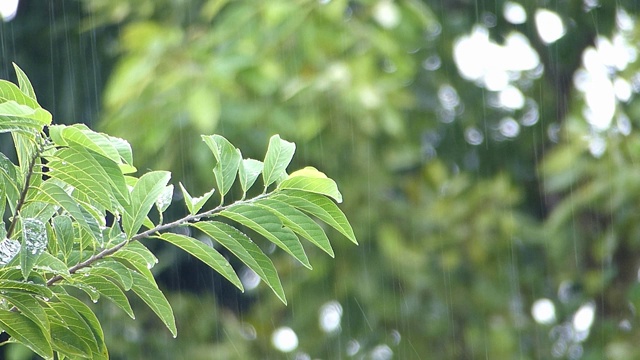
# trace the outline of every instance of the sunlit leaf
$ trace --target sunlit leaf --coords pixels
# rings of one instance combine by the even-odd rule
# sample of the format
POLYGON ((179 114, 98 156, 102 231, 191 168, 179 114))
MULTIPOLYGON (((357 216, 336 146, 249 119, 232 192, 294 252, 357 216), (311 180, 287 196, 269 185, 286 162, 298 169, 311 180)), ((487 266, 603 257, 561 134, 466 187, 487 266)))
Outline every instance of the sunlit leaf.
POLYGON ((155 284, 155 280, 153 275, 150 270, 155 264, 147 261, 146 257, 135 249, 128 249, 126 246, 109 257, 115 259, 116 259, 122 262, 133 270, 141 274, 151 282, 155 284))
MULTIPOLYGON (((89 353, 83 356, 94 354, 99 352, 98 340, 84 317, 80 314, 70 305, 65 301, 59 302, 49 302, 46 311, 50 319, 52 332, 51 336, 56 340, 65 342, 67 346, 75 349, 84 353, 89 353), (67 332, 59 328, 55 325, 63 325, 67 332)), ((62 299, 68 299, 70 295, 58 294, 62 299)))
POLYGON ((324 196, 313 193, 298 191, 283 191, 276 194, 271 198, 280 200, 301 210, 317 218, 337 230, 354 243, 358 244, 352 228, 343 212, 339 209, 335 203, 324 196))
POLYGON ((201 136, 214 155, 217 162, 213 169, 214 175, 218 189, 222 196, 224 197, 230 189, 234 182, 242 159, 242 156, 238 150, 226 139, 219 135, 213 135, 209 136, 201 136))
POLYGON ((265 189, 270 185, 283 176, 295 152, 296 147, 295 144, 281 139, 277 134, 271 137, 265 157, 264 162, 264 166, 262 171, 265 189))
POLYGON ((35 263, 38 259, 41 253, 47 249, 48 237, 44 222, 34 218, 24 218, 22 221, 22 241, 20 253, 20 264, 24 279, 27 279, 35 263))
POLYGON ((185 200, 186 205, 191 215, 194 215, 200 211, 200 210, 214 193, 215 189, 211 190, 200 197, 192 198, 191 196, 181 183, 179 183, 182 192, 185 200))
POLYGON ((16 64, 12 63, 17 76, 19 87, 22 92, 30 98, 37 102, 36 95, 31 83, 27 76, 21 68, 16 64))
POLYGON ((159 212, 162 213, 167 210, 172 201, 173 197, 174 186, 172 185, 167 185, 158 197, 155 202, 155 204, 159 212))
POLYGON ((114 196, 111 190, 109 177, 102 167, 89 152, 83 148, 65 148, 57 151, 50 159, 48 163, 49 171, 47 175, 69 184, 92 200, 107 209, 113 209, 113 202, 114 196))
POLYGON ((334 253, 330 243, 324 231, 318 224, 305 214, 292 206, 278 200, 268 199, 262 199, 255 203, 258 206, 260 206, 270 211, 278 217, 286 227, 290 228, 292 231, 305 238, 334 258, 334 253))
MULTIPOLYGON (((98 240, 101 241, 101 235, 98 224, 95 218, 85 211, 80 208, 77 201, 70 196, 66 191, 52 181, 46 181, 34 188, 33 196, 27 199, 30 201, 38 201, 58 206, 66 211, 76 220, 79 225, 83 227, 98 240)), ((68 222, 65 226, 65 231, 69 231, 68 222)), ((67 232, 66 234, 72 236, 72 233, 67 232)), ((67 220, 59 220, 63 222, 67 220)), ((69 247, 64 248, 69 250, 69 247)))
POLYGON ((260 161, 253 159, 243 159, 239 167, 239 178, 242 189, 245 194, 254 183, 263 170, 264 164, 260 161))
POLYGON ((143 223, 145 218, 158 197, 164 190, 170 178, 170 173, 165 171, 155 171, 144 174, 137 182, 131 192, 131 203, 123 215, 123 228, 128 237, 133 236, 139 230, 143 223))
POLYGON ((312 167, 307 167, 291 174, 278 185, 278 189, 283 189, 302 190, 328 196, 336 200, 336 202, 341 203, 342 201, 342 196, 338 189, 337 184, 331 179, 326 177, 324 173, 318 171, 312 167))

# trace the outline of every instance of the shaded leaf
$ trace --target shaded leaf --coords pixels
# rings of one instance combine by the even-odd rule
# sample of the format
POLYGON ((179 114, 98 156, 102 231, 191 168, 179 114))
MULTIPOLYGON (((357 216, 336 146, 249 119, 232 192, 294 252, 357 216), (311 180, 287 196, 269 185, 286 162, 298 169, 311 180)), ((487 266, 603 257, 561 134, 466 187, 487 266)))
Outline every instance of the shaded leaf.
POLYGON ((175 323, 175 319, 170 305, 161 290, 159 290, 155 284, 150 282, 147 278, 135 272, 132 272, 133 284, 132 289, 156 314, 170 331, 175 338, 177 335, 177 329, 175 323))
POLYGON ((217 250, 198 240, 187 236, 171 233, 165 233, 156 238, 158 238, 168 242, 180 248, 203 262, 223 276, 242 291, 244 291, 243 286, 230 264, 217 250))
POLYGON ((286 298, 276 270, 272 262, 260 249, 255 243, 244 234, 236 229, 226 224, 218 222, 200 222, 190 225, 205 233, 230 251, 259 276, 270 287, 282 302, 286 304, 286 298))
POLYGON ((119 262, 115 260, 109 259, 104 259, 100 261, 95 263, 91 268, 91 272, 95 275, 99 275, 112 278, 126 291, 130 290, 133 284, 133 279, 131 274, 131 270, 124 265, 119 262))
POLYGON ((97 346, 97 352, 92 346, 92 359, 108 359, 108 353, 104 339, 104 334, 99 321, 92 310, 85 304, 76 298, 72 296, 64 294, 56 294, 57 298, 74 310, 85 322, 88 326, 97 346))
POLYGON ((311 269, 310 263, 298 238, 290 229, 283 226, 283 222, 278 217, 267 210, 253 204, 239 204, 231 207, 221 212, 220 215, 226 217, 243 225, 255 231, 291 255, 306 267, 311 269))
POLYGON ((66 259, 73 250, 74 240, 74 233, 73 226, 71 218, 65 215, 55 217, 52 221, 58 247, 61 252, 66 259))
POLYGON ((11 305, 16 307, 22 314, 30 319, 39 326, 40 326, 44 334, 48 335, 50 325, 46 313, 38 300, 31 294, 12 291, 4 291, 0 296, 8 301, 11 305))
POLYGON ((41 326, 25 315, 15 312, 4 310, 0 310, 0 326, 10 335, 18 341, 32 350, 39 355, 47 359, 53 359, 53 351, 50 344, 48 336, 44 332, 41 326))

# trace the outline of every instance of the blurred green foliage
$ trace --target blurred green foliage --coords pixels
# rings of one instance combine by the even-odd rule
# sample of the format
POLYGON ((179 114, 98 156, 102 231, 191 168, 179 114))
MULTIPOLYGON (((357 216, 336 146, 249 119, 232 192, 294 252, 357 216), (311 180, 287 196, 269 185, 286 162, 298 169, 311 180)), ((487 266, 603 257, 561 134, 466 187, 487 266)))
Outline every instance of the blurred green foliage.
MULTIPOLYGON (((81 51, 61 62, 75 75, 47 71, 37 82, 63 83, 71 78, 97 84, 95 92, 102 100, 100 110, 57 114, 58 121, 91 121, 81 114, 99 114, 98 128, 130 140, 141 165, 172 170, 200 194, 212 185, 208 151, 187 141, 200 133, 221 133, 252 157, 265 152, 262 146, 273 132, 298 143, 301 162, 312 164, 337 180, 346 199, 343 207, 362 245, 357 248, 336 242, 336 259, 312 255, 314 271, 304 271, 285 256, 274 256, 290 298, 286 308, 262 286, 239 297, 184 257, 165 251, 160 270, 172 290, 181 336, 174 341, 143 313, 135 323, 103 310, 114 326, 109 334, 114 358, 202 359, 213 358, 355 358, 359 359, 416 358, 461 359, 483 357, 494 359, 632 359, 640 357, 638 327, 640 244, 639 209, 640 103, 637 98, 639 65, 634 56, 624 68, 609 67, 608 78, 625 80, 632 87, 629 99, 616 101, 612 124, 603 131, 586 122, 586 97, 574 80, 583 70, 583 54, 602 39, 624 38, 633 53, 640 36, 637 1, 604 1, 400 0, 356 1, 86 0, 60 2, 79 11, 75 18, 68 15, 63 39, 51 36, 52 55, 77 51, 60 46, 94 39, 91 64, 104 63, 96 76, 80 66, 88 61, 81 51), (525 106, 513 109, 497 104, 499 94, 461 76, 454 60, 454 45, 480 25, 494 43, 503 44, 513 31, 522 34, 539 56, 540 67, 511 74, 510 83, 525 96, 525 106), (544 7, 559 14, 567 33, 552 45, 540 41, 534 21, 535 10, 544 7), (283 325, 296 331, 300 346, 287 356, 272 347, 271 334, 283 325), (326 332, 319 326, 321 308, 336 300, 342 311, 339 331, 326 332), (555 318, 545 325, 533 320, 532 305, 544 297, 555 305, 555 318), (523 24, 506 22, 503 8, 519 2, 529 16, 523 24), (579 308, 595 309, 594 321, 585 333, 574 321, 579 308), (517 120, 519 134, 510 138, 499 132, 505 118, 517 120), (466 140, 473 128, 483 137, 477 146, 466 140)), ((23 3, 17 18, 3 26, 3 40, 10 42, 33 34, 27 13, 49 18, 49 30, 66 22, 60 8, 40 9, 23 3)), ((54 102, 66 101, 72 93, 58 91, 54 102)), ((14 52, 2 50, 3 61, 11 61, 14 52)), ((79 110, 87 107, 77 95, 73 102, 79 110)), ((28 54, 27 41, 15 53, 28 54)), ((36 75, 22 59, 26 72, 36 75)))

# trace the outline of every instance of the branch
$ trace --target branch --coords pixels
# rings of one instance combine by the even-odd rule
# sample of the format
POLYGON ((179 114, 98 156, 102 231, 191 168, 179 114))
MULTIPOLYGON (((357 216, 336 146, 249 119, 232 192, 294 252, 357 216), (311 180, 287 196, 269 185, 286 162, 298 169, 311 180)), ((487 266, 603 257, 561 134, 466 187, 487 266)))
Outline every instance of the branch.
MULTIPOLYGON (((97 261, 115 253, 130 242, 148 238, 155 234, 190 223, 194 223, 199 221, 203 218, 210 217, 215 214, 240 203, 251 203, 271 195, 272 193, 261 194, 249 200, 240 200, 226 206, 220 205, 212 209, 202 213, 192 215, 188 215, 182 218, 166 224, 162 224, 133 236, 130 240, 122 242, 110 248, 105 249, 68 269, 69 273, 74 274, 79 270, 90 266, 97 261)), ((62 275, 55 275, 46 282, 47 286, 51 286, 63 279, 62 275)))
POLYGON ((35 166, 36 162, 40 155, 41 149, 38 148, 30 161, 27 173, 25 178, 25 182, 20 194, 20 196, 13 215, 13 220, 11 223, 7 232, 6 239, 11 238, 15 229, 18 215, 20 211, 24 205, 29 187, 30 180, 33 173, 33 169, 35 166))

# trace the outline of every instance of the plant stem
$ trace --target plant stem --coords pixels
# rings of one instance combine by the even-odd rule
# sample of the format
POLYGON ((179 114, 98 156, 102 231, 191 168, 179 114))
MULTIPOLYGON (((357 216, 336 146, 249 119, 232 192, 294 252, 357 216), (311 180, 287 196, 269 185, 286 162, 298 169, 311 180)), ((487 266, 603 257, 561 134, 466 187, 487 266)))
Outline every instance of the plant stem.
POLYGON ((25 203, 31 179, 36 162, 40 155, 40 151, 38 148, 30 161, 27 173, 25 177, 25 182, 20 194, 20 196, 13 215, 11 223, 9 227, 6 235, 7 239, 11 238, 15 229, 19 213, 25 203))
MULTIPOLYGON (((170 223, 159 225, 153 228, 140 233, 134 236, 129 241, 124 241, 110 248, 105 249, 68 269, 70 274, 74 274, 79 270, 90 266, 97 261, 115 253, 132 241, 137 241, 146 238, 148 238, 157 233, 187 224, 188 223, 201 221, 201 218, 206 218, 240 203, 251 203, 271 195, 273 193, 265 193, 248 200, 240 200, 226 206, 220 205, 212 209, 199 214, 189 215, 170 223)), ((51 286, 63 279, 62 275, 55 275, 46 282, 47 286, 51 286)))

